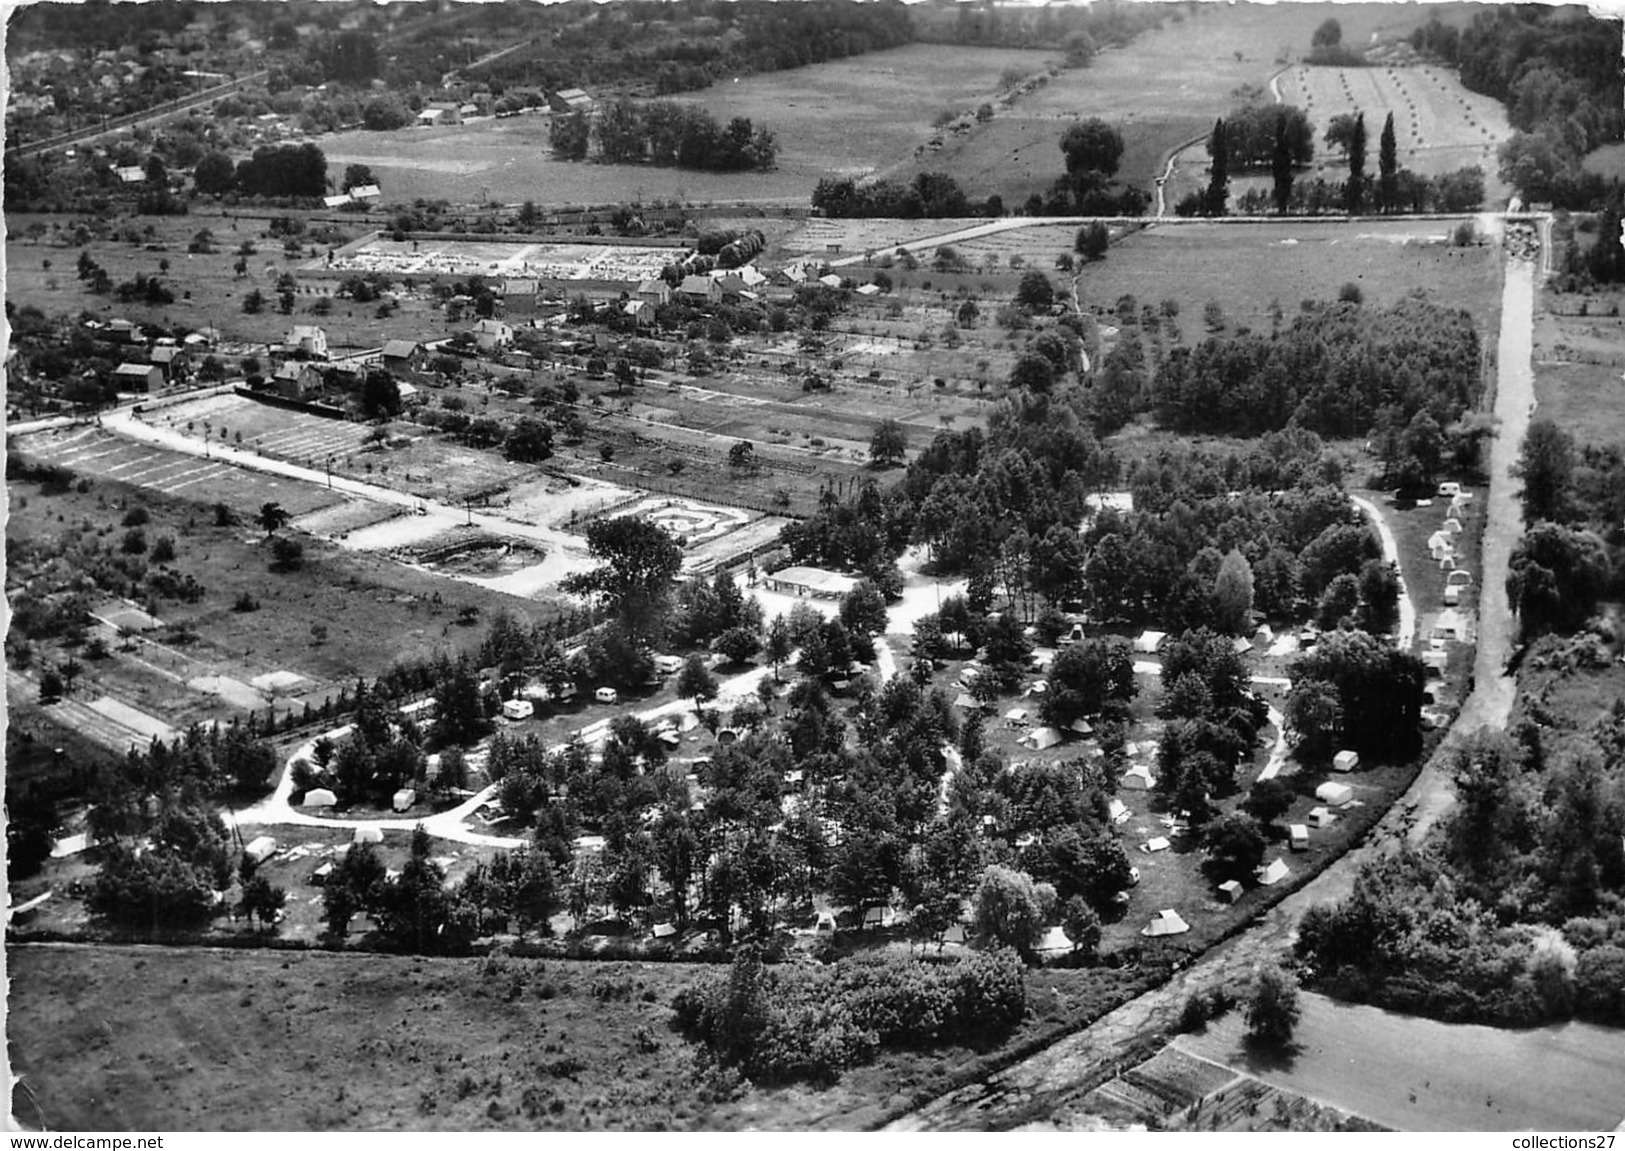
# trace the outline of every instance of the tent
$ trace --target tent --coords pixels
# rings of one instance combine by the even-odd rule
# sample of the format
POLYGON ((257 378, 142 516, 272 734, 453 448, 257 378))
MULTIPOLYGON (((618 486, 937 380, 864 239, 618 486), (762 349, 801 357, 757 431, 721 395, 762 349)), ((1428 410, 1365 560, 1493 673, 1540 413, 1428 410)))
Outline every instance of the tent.
POLYGON ((416 791, 410 788, 401 788, 394 793, 392 799, 392 810, 398 813, 408 811, 416 802, 416 791))
POLYGON ((1010 721, 1019 723, 1027 721, 1028 713, 1025 709, 1018 707, 1014 707, 1005 713, 1005 719, 1010 721))
POLYGON ((381 844, 383 840, 383 834, 381 829, 375 826, 363 825, 355 828, 352 838, 352 844, 381 844))
POLYGON ((1327 807, 1317 806, 1307 814, 1311 822, 1316 828, 1324 829, 1331 826, 1335 821, 1335 816, 1327 807))
POLYGON ((1037 679, 1032 682, 1026 690, 1025 694, 1031 695, 1036 694, 1046 694, 1048 687, 1047 679, 1037 679))
POLYGON ((1460 520, 1454 516, 1450 516, 1442 524, 1441 531, 1453 534, 1461 532, 1463 529, 1460 520))
POLYGON ((503 702, 502 712, 505 718, 512 720, 524 720, 532 717, 534 713, 534 706, 530 701, 522 699, 512 699, 503 702))
POLYGON ((328 789, 322 788, 314 788, 305 793, 301 806, 308 808, 333 807, 337 802, 335 793, 328 789))
POLYGON ((967 942, 966 932, 962 924, 953 924, 945 933, 942 938, 942 942, 946 944, 957 944, 962 945, 967 942))
POLYGON ((1341 750, 1333 757, 1332 766, 1334 771, 1343 772, 1349 772, 1355 770, 1359 765, 1359 758, 1358 753, 1351 750, 1341 750))
POLYGON ((1062 742, 1061 732, 1052 727, 1041 727, 1031 731, 1026 738, 1027 744, 1035 750, 1045 750, 1055 746, 1062 742))
POLYGON ((1453 609, 1447 609, 1436 619, 1432 633, 1432 637, 1463 642, 1467 640, 1467 624, 1461 614, 1453 609))
POLYGON ((1263 886, 1273 886, 1290 875, 1290 870, 1281 858, 1278 858, 1258 871, 1257 875, 1259 884, 1263 886))
POLYGON ((1235 880, 1229 880, 1219 885, 1219 890, 1226 902, 1233 904, 1239 902, 1244 890, 1241 884, 1235 880))
POLYGON ((1187 932, 1191 929, 1175 909, 1164 909, 1157 912, 1141 932, 1142 936, 1152 937, 1179 934, 1187 932))
POLYGON ((954 706, 964 709, 980 709, 983 705, 967 692, 961 692, 954 702, 954 706))
POLYGON ((1446 586, 1470 586, 1473 581, 1471 573, 1464 569, 1457 569, 1449 573, 1446 578, 1446 586))
POLYGON ((260 836, 248 843, 244 851, 244 857, 253 859, 256 864, 264 863, 277 849, 277 841, 271 836, 260 836))
POLYGON ((1303 824, 1291 824, 1289 828, 1290 847, 1294 850, 1307 850, 1309 843, 1309 834, 1307 826, 1303 824))
POLYGON ((1069 726, 1070 731, 1080 736, 1088 736, 1092 734, 1094 730, 1091 724, 1085 719, 1079 718, 1073 721, 1069 726))
POLYGON ((310 879, 311 884, 318 886, 323 885, 334 870, 334 864, 330 861, 323 863, 312 872, 310 879))
POLYGON ((1149 654, 1157 652, 1166 638, 1166 632, 1147 630, 1134 640, 1133 646, 1134 652, 1149 654))
POLYGON ((1036 946, 1034 950, 1041 953, 1048 952, 1070 951, 1073 947, 1073 943, 1060 926, 1051 926, 1036 946))
POLYGON ((1149 766, 1144 764, 1135 764, 1120 778, 1120 787, 1132 790, 1150 790, 1156 782, 1149 766))
POLYGON ((1255 642, 1263 646, 1267 647, 1273 643, 1275 639, 1275 635, 1269 625, 1263 624, 1256 631, 1253 638, 1255 642))
POLYGON ((1142 852, 1150 853, 1154 853, 1170 849, 1171 845, 1170 840, 1165 837, 1158 836, 1150 839, 1141 845, 1142 852))
POLYGON ((1127 821, 1131 817, 1131 812, 1121 800, 1114 798, 1109 801, 1109 816, 1113 823, 1119 824, 1127 821))
POLYGON ((1333 782, 1327 782, 1322 784, 1316 789, 1315 796, 1329 807, 1334 808, 1344 806, 1351 802, 1353 795, 1352 789, 1346 785, 1333 782))
POLYGON ((834 935, 837 931, 837 924, 834 914, 827 909, 818 913, 814 928, 814 933, 834 935))
POLYGON ((668 922, 655 925, 652 932, 653 938, 658 940, 670 938, 676 935, 677 931, 674 925, 668 922))

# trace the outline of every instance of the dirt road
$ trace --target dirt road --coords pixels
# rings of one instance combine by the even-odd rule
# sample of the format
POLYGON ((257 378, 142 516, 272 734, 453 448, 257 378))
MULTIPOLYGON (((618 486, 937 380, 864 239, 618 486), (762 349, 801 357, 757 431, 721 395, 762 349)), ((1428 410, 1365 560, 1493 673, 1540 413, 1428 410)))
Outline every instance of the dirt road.
POLYGON ((1522 532, 1516 481, 1509 473, 1528 423, 1532 392, 1531 352, 1534 264, 1509 259, 1504 286, 1495 411, 1500 425, 1492 449, 1488 520, 1484 548, 1480 636, 1475 666, 1475 688, 1442 746, 1403 798, 1383 817, 1366 842, 1266 913, 1250 930, 1214 950, 1161 987, 1123 1005, 1092 1026, 995 1075, 926 1104, 889 1125, 886 1130, 1006 1130, 1034 1123, 1064 1128, 1099 1125, 1079 1108, 1079 1101, 1098 1081, 1144 1056, 1134 1048, 1147 1037, 1172 1031, 1184 1002, 1193 991, 1243 986, 1258 962, 1278 956, 1291 946, 1298 920, 1309 907, 1346 897, 1362 864, 1407 840, 1416 841, 1449 809, 1452 797, 1444 765, 1448 750, 1485 725, 1504 726, 1513 700, 1513 682, 1502 674, 1515 625, 1507 609, 1504 586, 1510 549, 1522 532))

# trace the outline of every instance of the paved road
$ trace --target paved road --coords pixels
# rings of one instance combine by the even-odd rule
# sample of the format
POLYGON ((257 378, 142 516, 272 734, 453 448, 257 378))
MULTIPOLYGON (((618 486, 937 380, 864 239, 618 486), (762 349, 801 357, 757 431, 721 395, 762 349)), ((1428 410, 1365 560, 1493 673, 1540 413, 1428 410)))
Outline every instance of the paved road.
POLYGON ((1346 898, 1361 865, 1408 842, 1418 842, 1447 810, 1453 799, 1443 763, 1446 753, 1484 725, 1504 726, 1513 700, 1513 682, 1502 673, 1515 627, 1507 609, 1504 586, 1510 549, 1522 532, 1516 481, 1509 473, 1527 426, 1532 399, 1531 347, 1534 268, 1530 263, 1508 260, 1503 297, 1496 404, 1499 427, 1492 449, 1488 520, 1484 543, 1484 585, 1474 690, 1439 751, 1364 843, 1270 910, 1249 931, 1212 951, 1163 986, 1117 1008, 1092 1026, 991 1077, 937 1099, 893 1122, 886 1130, 1006 1130, 1034 1122, 1064 1128, 1092 1123, 1079 1103, 1097 1079, 1139 1059, 1131 1049, 1146 1037, 1172 1030, 1187 996, 1194 991, 1243 985, 1258 962, 1276 957, 1291 947, 1298 920, 1309 907, 1346 898))

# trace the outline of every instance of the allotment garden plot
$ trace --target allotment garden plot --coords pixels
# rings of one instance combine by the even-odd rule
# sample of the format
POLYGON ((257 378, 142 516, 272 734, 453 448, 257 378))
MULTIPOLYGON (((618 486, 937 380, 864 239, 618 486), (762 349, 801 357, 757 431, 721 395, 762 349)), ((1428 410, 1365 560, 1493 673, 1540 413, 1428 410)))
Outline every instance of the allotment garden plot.
POLYGON ((635 246, 582 243, 521 243, 450 240, 430 241, 402 241, 373 237, 345 247, 328 260, 313 261, 305 266, 306 271, 383 272, 395 276, 480 276, 561 280, 600 280, 638 282, 658 276, 664 265, 686 258, 689 249, 669 246, 635 246))

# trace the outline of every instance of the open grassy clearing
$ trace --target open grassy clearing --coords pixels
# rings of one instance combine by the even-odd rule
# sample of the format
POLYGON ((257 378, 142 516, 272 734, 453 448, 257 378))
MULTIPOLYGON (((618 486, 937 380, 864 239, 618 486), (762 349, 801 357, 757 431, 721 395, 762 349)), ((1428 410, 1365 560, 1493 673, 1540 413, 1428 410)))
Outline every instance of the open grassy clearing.
POLYGON ((1617 1030, 1576 1023, 1519 1031, 1438 1022, 1302 994, 1302 1017, 1285 1052, 1256 1051, 1245 1044, 1241 1012, 1233 1012, 1210 1024, 1205 1032, 1178 1038, 1177 1047, 1396 1129, 1421 1131, 1589 1129, 1612 1130, 1624 1116, 1617 1030))
POLYGON ((1537 415, 1554 420, 1583 444, 1625 443, 1625 332, 1625 319, 1608 313, 1625 309, 1625 291, 1615 290, 1580 296, 1542 292, 1535 322, 1534 362, 1537 415), (1578 315, 1582 303, 1587 315, 1578 315))
MULTIPOLYGON (((736 1099, 707 1098, 690 1046, 667 1029, 673 995, 719 969, 681 964, 406 958, 320 953, 29 946, 10 948, 12 1064, 23 1080, 15 1110, 24 1122, 57 1128, 258 1129, 633 1130, 858 1129, 906 1097, 942 1090, 949 1077, 975 1066, 977 1053, 965 1048, 887 1054, 828 1088, 749 1089, 736 1099)), ((990 1058, 1085 1019, 1140 984, 1131 973, 1097 969, 1030 973, 1028 1018, 990 1058)))
POLYGON ((1485 336, 1497 330, 1499 311, 1498 251, 1489 245, 1454 249, 1445 244, 1445 225, 1433 222, 1364 222, 1354 224, 1183 225, 1146 229, 1114 245, 1107 260, 1086 266, 1077 286, 1085 305, 1114 309, 1121 295, 1132 294, 1142 306, 1173 298, 1180 306, 1178 323, 1188 343, 1197 343, 1204 335, 1203 308, 1208 300, 1218 300, 1229 325, 1269 331, 1271 301, 1278 301, 1288 324, 1302 300, 1333 301, 1344 283, 1358 285, 1368 307, 1389 307, 1419 289, 1433 302, 1467 309, 1485 336))

